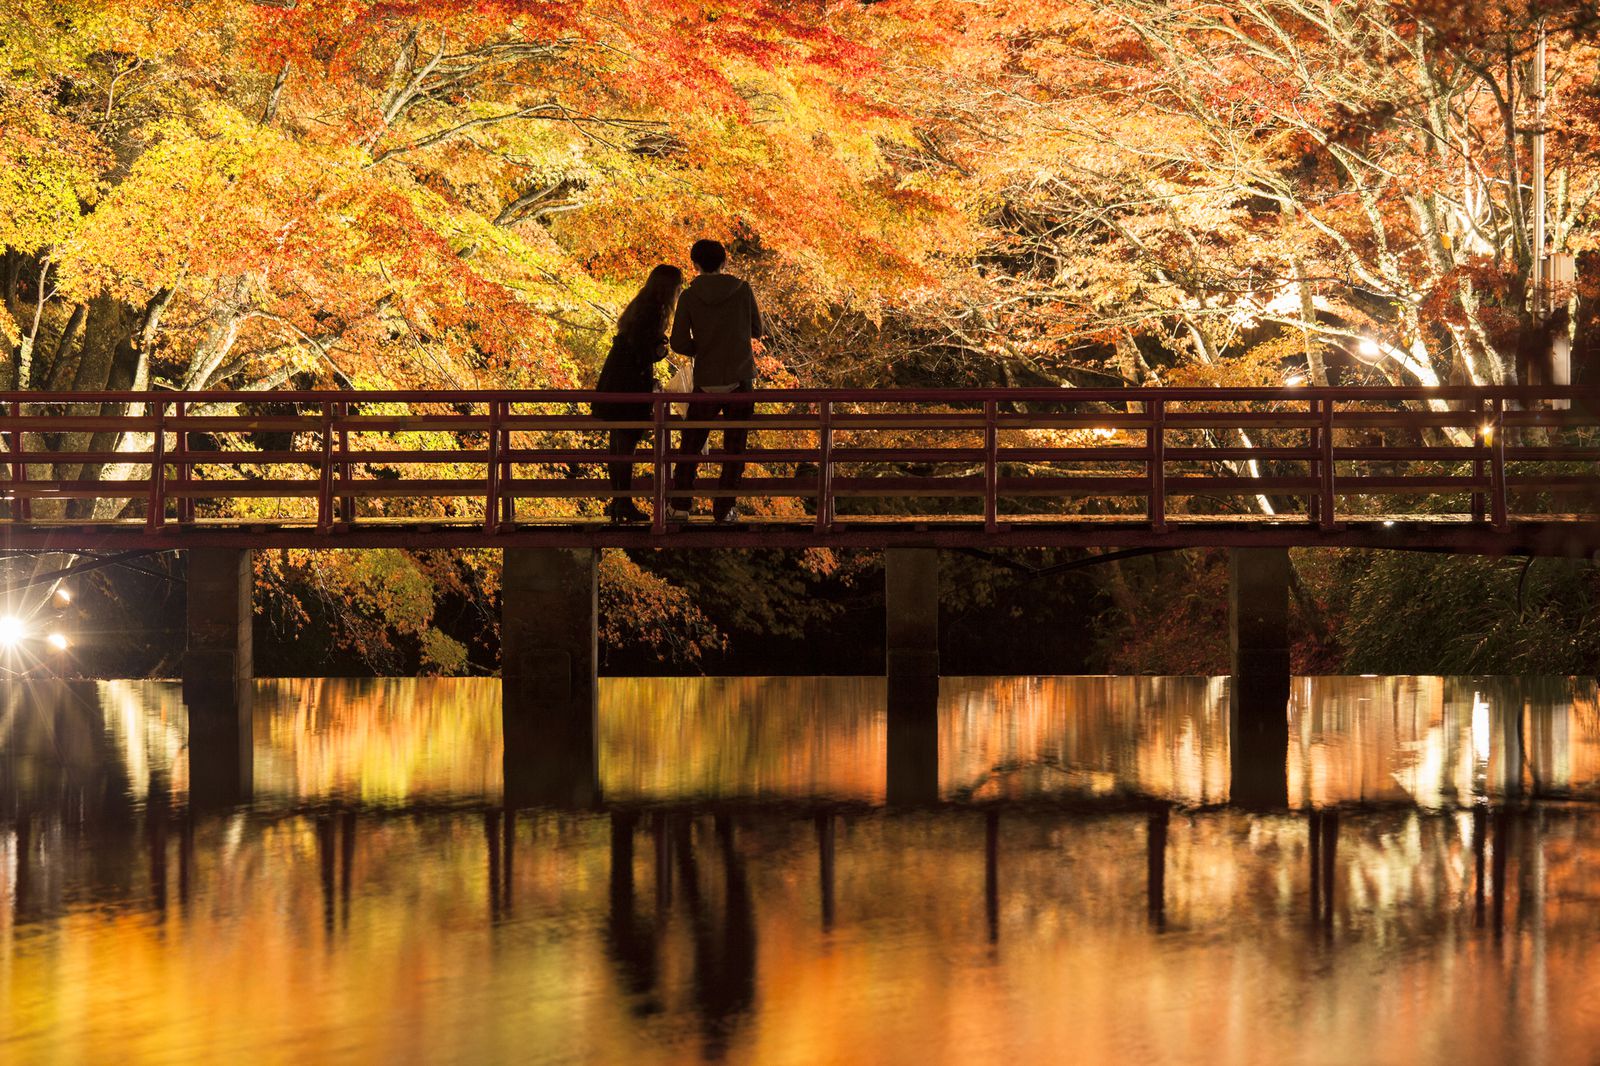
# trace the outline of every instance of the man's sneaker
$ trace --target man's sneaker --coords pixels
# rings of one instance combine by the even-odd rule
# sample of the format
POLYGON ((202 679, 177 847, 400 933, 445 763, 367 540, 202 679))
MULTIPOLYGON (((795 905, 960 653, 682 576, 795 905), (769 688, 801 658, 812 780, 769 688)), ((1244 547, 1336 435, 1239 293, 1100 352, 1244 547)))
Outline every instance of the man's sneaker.
POLYGON ((743 518, 736 507, 730 507, 726 511, 716 514, 714 518, 715 523, 719 525, 725 525, 738 523, 743 518))

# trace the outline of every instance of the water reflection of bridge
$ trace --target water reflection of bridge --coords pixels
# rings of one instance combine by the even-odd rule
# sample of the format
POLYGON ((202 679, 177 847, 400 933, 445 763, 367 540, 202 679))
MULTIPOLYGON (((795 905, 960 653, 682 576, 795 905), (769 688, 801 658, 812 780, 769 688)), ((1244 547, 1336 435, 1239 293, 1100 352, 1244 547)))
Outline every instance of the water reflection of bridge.
MULTIPOLYGON (((1236 747, 1225 678, 947 678, 930 735, 897 741, 882 679, 630 679, 604 687, 596 777, 581 759, 551 778, 557 758, 522 765, 498 737, 500 687, 491 680, 289 681, 259 684, 248 776, 229 782, 215 775, 227 761, 196 747, 177 685, 145 682, 11 684, 0 712, 0 754, 5 770, 0 813, 13 827, 13 893, 18 914, 30 907, 30 855, 67 827, 78 833, 125 825, 93 859, 115 883, 132 885, 136 866, 161 907, 174 880, 181 901, 193 876, 196 828, 221 818, 238 827, 311 826, 324 888, 324 920, 331 929, 348 911, 359 827, 420 818, 481 818, 491 917, 514 907, 519 827, 558 816, 608 819, 614 908, 632 913, 636 839, 644 836, 657 899, 671 899, 675 877, 698 885, 702 844, 726 879, 723 903, 738 897, 737 825, 752 818, 813 823, 822 927, 835 922, 838 828, 896 811, 914 823, 920 812, 968 810, 983 828, 984 897, 991 936, 998 937, 1004 827, 1053 819, 1116 824, 1144 846, 1144 894, 1150 922, 1166 923, 1169 838, 1230 809, 1258 810, 1302 824, 1305 903, 1319 922, 1332 922, 1342 823, 1420 809, 1425 819, 1450 823, 1471 863, 1475 907, 1500 922, 1507 872, 1503 846, 1533 803, 1600 799, 1600 706, 1593 683, 1553 679, 1323 678, 1297 681, 1277 764, 1263 761, 1259 746, 1236 747), (545 806, 525 809, 529 793, 545 806)), ((620 952, 638 938, 627 917, 616 917, 620 952)))
MULTIPOLYGON (((517 971, 523 996, 591 997, 612 986, 639 1012, 661 1012, 687 985, 707 1059, 750 1026, 759 986, 772 987, 774 967, 791 979, 828 967, 797 957, 791 937, 803 926, 846 953, 913 915, 942 932, 945 951, 1031 952, 1041 939, 1071 935, 1144 958, 1166 934, 1227 943, 1244 931, 1285 973, 1299 973, 1301 956, 1361 958, 1367 944, 1430 940, 1547 945, 1508 953, 1543 976, 1587 972, 1588 942, 1595 912, 1588 874, 1600 841, 1600 820, 1592 807, 1511 805, 1450 812, 1346 808, 1266 815, 1219 809, 1185 812, 1162 805, 1118 811, 1005 805, 920 811, 798 804, 786 807, 668 804, 597 812, 383 808, 333 805, 297 812, 145 807, 131 822, 62 827, 43 814, 14 821, 0 847, 0 937, 9 943, 39 928, 61 927, 66 936, 29 938, 10 966, 11 989, 25 1000, 82 966, 116 975, 119 995, 137 996, 202 980, 218 988, 318 986, 299 969, 305 950, 329 960, 374 1002, 393 1001, 395 931, 419 980, 459 981, 488 950, 505 966, 536 939, 567 964, 560 973, 517 971), (68 953, 73 964, 41 974, 39 959, 68 953), (250 940, 248 980, 237 946, 250 940), (580 960, 566 944, 594 940, 580 960)), ((1418 977, 1451 987, 1419 954, 1410 964, 1418 977)), ((245 1002, 228 1015, 264 1020, 262 1004, 245 1002)), ((82 1004, 115 1011, 98 986, 82 1004)), ((162 1032, 174 1013, 167 1002, 149 1025, 162 1032)), ((1225 968, 1206 977, 1231 989, 1225 968)))
MULTIPOLYGON (((942 950, 1030 954, 1059 935, 1083 944, 1111 974, 1125 953, 1151 967, 1156 943, 1252 942, 1273 982, 1296 979, 1304 953, 1338 951, 1359 972, 1373 943, 1531 943, 1506 955, 1558 984, 1584 969, 1595 909, 1588 877, 1600 843, 1600 708, 1593 683, 1510 679, 1340 678, 1296 682, 1270 811, 1240 796, 1226 681, 1200 678, 946 679, 937 709, 933 764, 898 769, 883 679, 637 679, 602 686, 597 777, 559 803, 520 808, 499 731, 499 686, 493 681, 276 682, 257 685, 250 804, 209 791, 177 685, 129 682, 6 686, 0 733, 0 941, 10 945, 10 987, 26 997, 86 965, 126 990, 185 987, 203 999, 229 987, 323 987, 305 974, 306 948, 376 1003, 394 995, 396 936, 423 979, 459 981, 486 957, 519 961, 514 983, 563 1003, 613 987, 639 1012, 687 1011, 707 1057, 748 1036, 755 1012, 776 1010, 772 982, 825 981, 829 965, 796 949, 798 930, 827 939, 828 953, 856 953, 912 915, 942 935, 942 950)), ((1453 988, 1423 953, 1405 952, 1407 981, 1453 988)), ((1234 963, 1199 962, 1211 982, 1233 989, 1234 963)), ((122 1010, 96 985, 81 1002, 91 1012, 122 1010)), ((227 1008, 270 1026, 255 998, 227 1008)), ((166 1001, 147 1031, 170 1026, 166 1001)))

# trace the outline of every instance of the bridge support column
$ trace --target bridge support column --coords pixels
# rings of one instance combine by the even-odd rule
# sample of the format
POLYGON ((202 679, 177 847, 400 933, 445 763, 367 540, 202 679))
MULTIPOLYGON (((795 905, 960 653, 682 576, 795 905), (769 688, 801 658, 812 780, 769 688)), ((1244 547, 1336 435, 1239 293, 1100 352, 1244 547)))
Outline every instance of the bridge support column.
POLYGON ((938 700, 940 669, 938 637, 939 563, 937 550, 932 548, 886 549, 885 554, 886 661, 887 686, 887 800, 894 805, 934 804, 938 798, 938 700))
POLYGON ((187 643, 182 662, 183 698, 189 713, 191 802, 199 806, 227 806, 248 800, 252 791, 253 585, 252 551, 248 549, 196 548, 187 552, 187 643))
POLYGON ((886 671, 893 689, 896 681, 932 681, 936 689, 939 675, 939 563, 937 550, 932 548, 892 548, 885 551, 886 659, 886 671))
POLYGON ((253 582, 251 549, 199 548, 188 550, 187 583, 187 641, 182 670, 184 690, 206 698, 207 703, 216 703, 216 696, 229 696, 235 704, 246 702, 243 696, 253 680, 252 640, 253 628, 253 582))
POLYGON ((541 804, 584 807, 598 802, 597 669, 598 555, 594 549, 506 549, 503 554, 501 641, 504 745, 504 786, 507 807, 541 804))
POLYGON ((1288 608, 1289 564, 1287 549, 1271 548, 1263 549, 1235 549, 1230 552, 1230 645, 1234 689, 1270 697, 1282 704, 1287 699, 1289 683, 1288 608))
POLYGON ((1230 726, 1231 800, 1246 808, 1275 809, 1287 804, 1288 701, 1290 684, 1288 629, 1289 556, 1286 549, 1235 549, 1230 552, 1230 646, 1232 663, 1230 726))

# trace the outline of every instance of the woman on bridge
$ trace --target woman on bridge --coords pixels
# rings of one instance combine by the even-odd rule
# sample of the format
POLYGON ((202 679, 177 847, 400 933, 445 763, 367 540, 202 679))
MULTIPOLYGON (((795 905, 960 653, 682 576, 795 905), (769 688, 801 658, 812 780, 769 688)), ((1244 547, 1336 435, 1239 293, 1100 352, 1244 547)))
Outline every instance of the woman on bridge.
MULTIPOLYGON (((685 279, 680 268, 664 263, 653 268, 640 292, 631 300, 618 319, 617 331, 597 384, 598 391, 625 393, 646 393, 655 391, 654 364, 668 357, 667 329, 685 279)), ((648 404, 600 402, 590 406, 594 416, 615 421, 650 421, 653 412, 648 404)), ((649 430, 643 427, 611 429, 607 452, 613 456, 630 455, 649 430)), ((621 523, 646 520, 650 517, 629 495, 616 495, 606 507, 612 521, 621 523)), ((632 488, 632 461, 615 459, 609 465, 612 489, 626 491, 632 488)))

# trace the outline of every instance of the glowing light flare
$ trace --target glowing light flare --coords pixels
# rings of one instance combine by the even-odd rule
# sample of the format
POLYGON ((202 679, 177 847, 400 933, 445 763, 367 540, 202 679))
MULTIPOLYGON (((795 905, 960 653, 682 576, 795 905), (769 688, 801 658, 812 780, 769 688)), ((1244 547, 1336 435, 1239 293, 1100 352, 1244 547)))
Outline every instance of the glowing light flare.
POLYGON ((27 636, 26 625, 22 619, 14 615, 0 616, 0 648, 7 648, 14 647, 22 642, 27 636))
POLYGON ((1374 363, 1381 359, 1384 351, 1377 341, 1369 337, 1364 337, 1357 344, 1356 353, 1357 357, 1366 363, 1374 363))
POLYGON ((1285 378, 1284 384, 1289 387, 1299 387, 1305 385, 1307 380, 1304 374, 1293 374, 1285 378))
POLYGON ((65 651, 69 646, 68 638, 62 633, 57 632, 49 634, 45 641, 54 649, 58 651, 65 651))
POLYGON ((54 596, 63 604, 67 604, 72 602, 72 598, 70 593, 65 587, 60 587, 55 590, 54 596))
POLYGON ((1113 439, 1119 431, 1114 428, 1096 427, 1091 431, 1096 439, 1113 439))
POLYGON ((1491 423, 1485 423, 1480 428, 1480 434, 1482 439, 1485 444, 1492 444, 1495 431, 1495 426, 1491 423))

